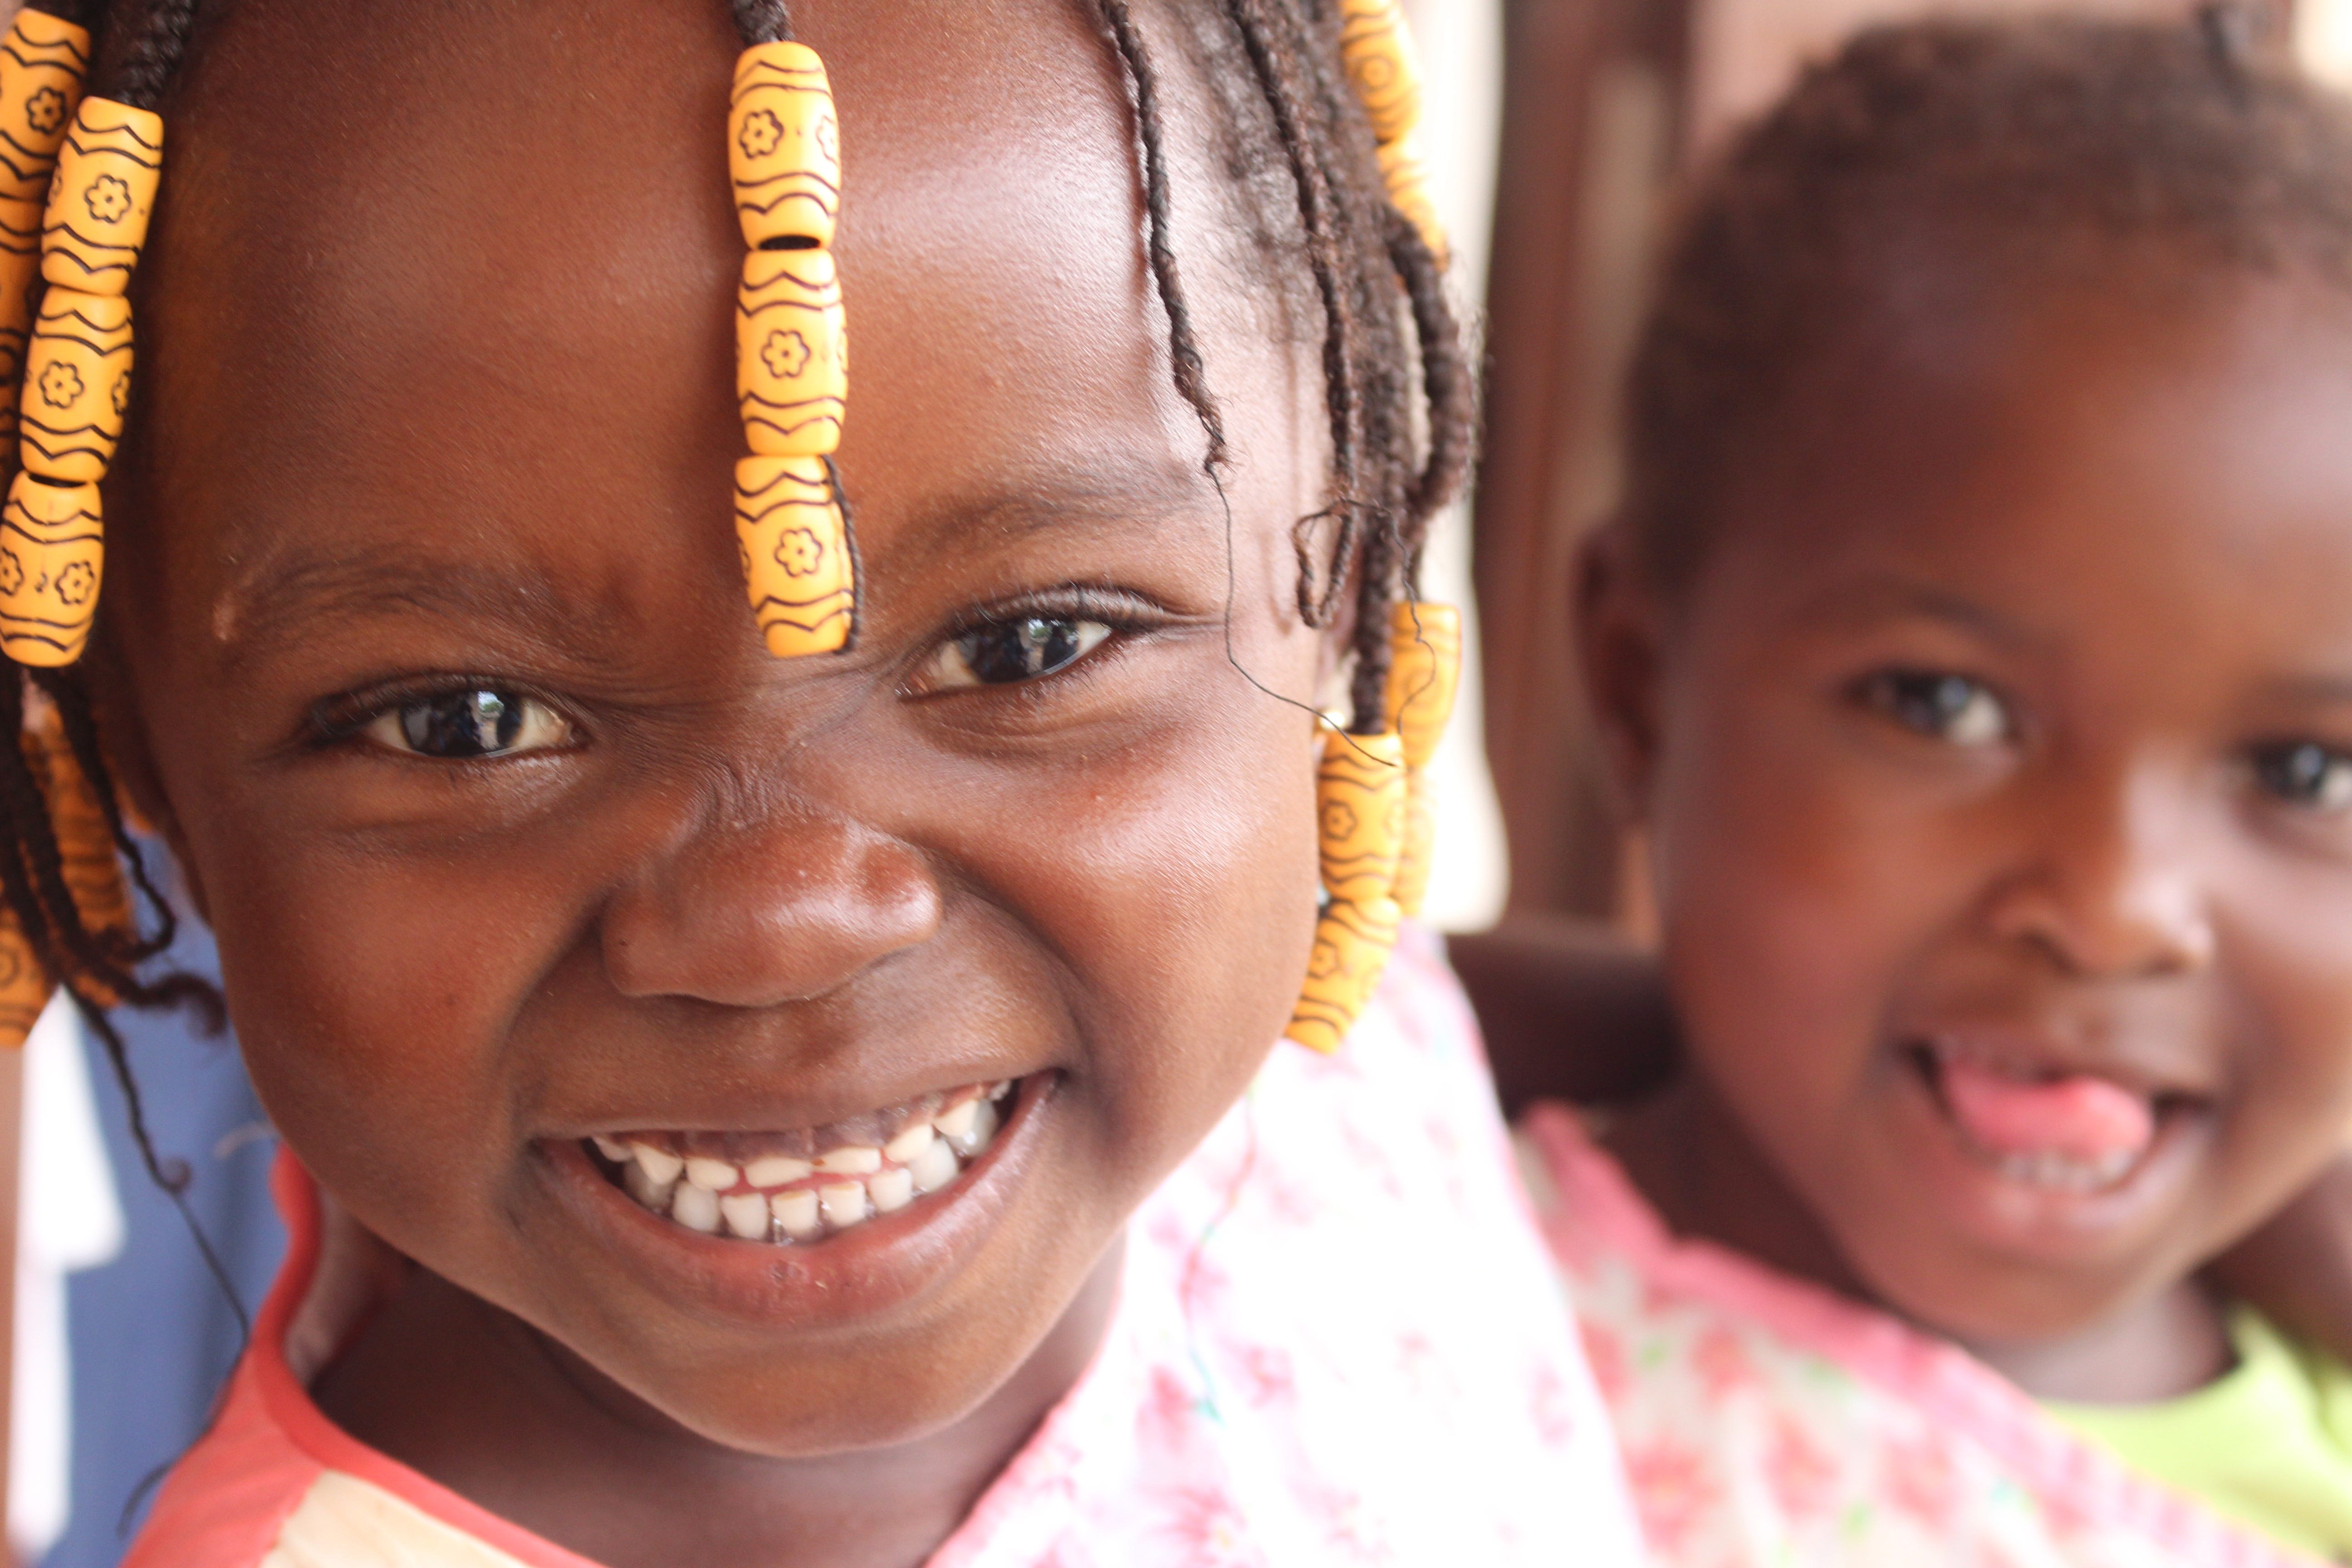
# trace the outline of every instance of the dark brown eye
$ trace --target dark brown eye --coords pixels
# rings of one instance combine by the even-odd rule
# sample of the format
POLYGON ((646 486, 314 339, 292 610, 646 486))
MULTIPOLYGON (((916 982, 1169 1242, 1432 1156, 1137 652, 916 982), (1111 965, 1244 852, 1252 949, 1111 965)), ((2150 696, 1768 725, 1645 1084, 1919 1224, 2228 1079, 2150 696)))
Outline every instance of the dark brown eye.
POLYGON ((1007 684, 1053 674, 1074 664, 1107 639, 1113 629, 1106 623, 1064 616, 1026 616, 990 624, 956 637, 941 647, 928 672, 929 684, 940 688, 1007 684))
POLYGON ((2294 742, 2257 747, 2252 754, 2252 770, 2258 787, 2279 801, 2308 810, 2333 812, 2352 805, 2352 754, 2313 742, 2294 742))
POLYGON ((362 732, 371 741, 388 749, 443 760, 492 759, 562 744, 570 739, 570 725, 539 700, 511 691, 488 688, 452 689, 415 699, 385 710, 367 724, 362 732))
POLYGON ((1857 695, 1867 705, 1909 731, 1957 745, 1979 746, 2000 741, 2013 732, 2007 704, 1985 684, 1966 677, 1935 671, 1887 670, 1864 678, 1857 695))

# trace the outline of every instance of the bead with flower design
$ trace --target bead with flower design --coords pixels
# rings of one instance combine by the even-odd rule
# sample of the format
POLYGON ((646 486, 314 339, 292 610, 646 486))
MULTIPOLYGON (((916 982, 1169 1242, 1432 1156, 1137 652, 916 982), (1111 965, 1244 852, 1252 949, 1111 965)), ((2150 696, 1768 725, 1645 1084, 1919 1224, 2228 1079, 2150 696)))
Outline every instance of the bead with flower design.
POLYGON ((838 124, 825 68, 814 51, 796 42, 782 41, 753 46, 740 56, 734 78, 730 111, 730 168, 737 208, 747 245, 752 248, 824 248, 832 243, 839 211, 842 178, 838 124))
POLYGON ((56 161, 80 100, 89 63, 90 40, 86 29, 48 13, 26 7, 17 10, 0 43, 0 200, 43 202, 47 195, 56 161))
POLYGON ((143 245, 161 174, 163 121, 154 113, 95 96, 83 99, 58 159, 45 213, 43 276, 54 286, 103 295, 124 294, 143 245))
POLYGON ((1285 1035, 1292 1040, 1326 1054, 1336 1052, 1372 997, 1401 931, 1402 912, 1392 900, 1381 898, 1360 904, 1337 900, 1326 906, 1318 921, 1306 981, 1285 1035))
POLYGON ((1376 140, 1385 144, 1408 134, 1421 122, 1423 100, 1422 78, 1415 49, 1400 0, 1340 0, 1342 59, 1350 85, 1370 121, 1376 140))
POLYGON ((757 456, 740 460, 736 468, 736 522, 748 595, 768 651, 780 658, 833 652, 846 645, 854 612, 854 584, 844 517, 824 459, 810 456, 757 456))
POLYGON ((847 347, 842 298, 832 254, 823 250, 754 251, 746 256, 737 313, 739 398, 748 442, 753 453, 771 456, 821 456, 837 449, 845 406, 847 347))
POLYGON ((132 353, 130 303, 121 296, 95 295, 53 286, 44 294, 27 349, 20 403, 20 454, 26 470, 60 483, 93 482, 103 477, 119 442, 127 406, 132 353))
POLYGON ((5 504, 0 504, 0 649, 21 665, 52 668, 71 664, 83 650, 96 609, 104 563, 100 503, 95 484, 58 486, 20 470, 12 480, 5 504))
POLYGON ((1325 740, 1317 781, 1319 858, 1323 884, 1333 900, 1360 903, 1390 897, 1404 833, 1403 740, 1392 731, 1375 735, 1329 734, 1325 740))

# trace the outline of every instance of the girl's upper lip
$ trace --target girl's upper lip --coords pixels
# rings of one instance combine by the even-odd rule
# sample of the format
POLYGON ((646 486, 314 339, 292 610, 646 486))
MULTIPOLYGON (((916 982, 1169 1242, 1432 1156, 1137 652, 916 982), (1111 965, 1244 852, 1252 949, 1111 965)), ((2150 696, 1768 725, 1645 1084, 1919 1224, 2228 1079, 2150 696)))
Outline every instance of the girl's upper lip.
POLYGON ((651 1095, 613 1113, 570 1117, 541 1136, 580 1141, 598 1134, 612 1136, 651 1130, 743 1134, 786 1134, 837 1125, 937 1095, 951 1095, 969 1089, 1024 1079, 1046 1068, 991 1065, 926 1073, 914 1088, 851 1089, 817 1096, 730 1087, 724 1105, 698 1096, 651 1095))

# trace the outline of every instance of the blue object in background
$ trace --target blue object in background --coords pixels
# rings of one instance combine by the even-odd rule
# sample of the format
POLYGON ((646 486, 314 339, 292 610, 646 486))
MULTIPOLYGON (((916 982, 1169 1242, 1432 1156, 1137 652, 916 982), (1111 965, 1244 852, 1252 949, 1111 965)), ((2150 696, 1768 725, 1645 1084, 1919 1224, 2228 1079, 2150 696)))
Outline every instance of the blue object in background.
MULTIPOLYGON (((68 1334, 72 1364, 70 1511, 65 1533, 41 1562, 41 1568, 113 1568, 127 1550, 152 1489, 125 1529, 125 1503, 201 1434, 240 1348, 237 1321, 169 1199, 152 1184, 131 1138, 125 1101, 100 1046, 92 1038, 88 1067, 127 1225, 123 1253, 112 1263, 68 1276, 68 1334)), ((111 1015, 126 1043, 155 1147, 164 1158, 183 1160, 194 1176, 187 1194, 191 1208, 231 1275, 248 1314, 257 1310, 285 1250, 285 1235, 268 1194, 268 1174, 277 1147, 230 1038, 203 1039, 182 1016, 146 1015, 126 1008, 111 1015)), ((167 962, 183 970, 217 979, 219 968, 209 932, 189 919, 167 962)))

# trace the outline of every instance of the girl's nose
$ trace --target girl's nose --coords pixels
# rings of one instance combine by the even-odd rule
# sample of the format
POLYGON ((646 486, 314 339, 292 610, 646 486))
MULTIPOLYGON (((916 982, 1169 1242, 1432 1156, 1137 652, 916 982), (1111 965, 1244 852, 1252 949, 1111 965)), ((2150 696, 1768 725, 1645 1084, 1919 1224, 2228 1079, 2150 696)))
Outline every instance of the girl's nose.
POLYGON ((825 995, 892 952, 920 944, 938 930, 942 902, 939 883, 922 857, 904 844, 828 814, 791 812, 766 816, 751 824, 702 826, 650 866, 609 903, 602 921, 602 947, 608 973, 618 991, 635 998, 675 994, 735 1006, 762 1006, 825 995))
POLYGON ((2098 786, 2050 792, 2021 805, 2032 816, 2031 860, 1996 889, 1988 912, 1996 936, 2036 948, 2073 976, 2100 979, 2153 978, 2194 973, 2211 963, 2216 943, 2193 815, 2183 790, 2156 777, 2137 776, 2098 786))

